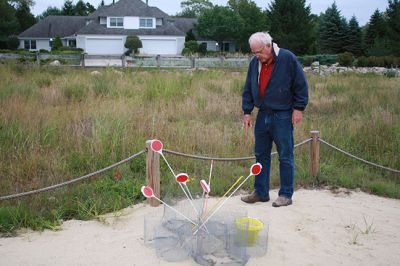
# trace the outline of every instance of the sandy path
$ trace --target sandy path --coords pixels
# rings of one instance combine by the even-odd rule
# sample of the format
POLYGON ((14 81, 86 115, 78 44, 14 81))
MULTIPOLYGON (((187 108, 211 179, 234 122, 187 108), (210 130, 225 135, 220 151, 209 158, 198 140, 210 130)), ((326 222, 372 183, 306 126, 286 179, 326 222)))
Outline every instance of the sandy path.
MULTIPOLYGON (((265 256, 250 259, 247 265, 400 265, 400 201, 378 197, 359 192, 333 194, 330 190, 297 190, 294 197, 294 205, 283 208, 273 208, 270 202, 248 205, 241 202, 239 197, 234 197, 227 202, 225 210, 239 207, 247 209, 249 216, 258 217, 269 221, 269 234, 268 251, 265 256)), ((154 208, 140 204, 124 210, 121 216, 108 215, 104 222, 94 221, 68 221, 63 224, 61 231, 25 232, 14 238, 0 238, 0 265, 163 265, 170 264, 158 258, 154 249, 144 246, 143 235, 144 216, 162 213, 162 207, 154 208)), ((191 259, 172 265, 196 265, 191 259)), ((276 197, 277 191, 271 191, 272 200, 276 197)))

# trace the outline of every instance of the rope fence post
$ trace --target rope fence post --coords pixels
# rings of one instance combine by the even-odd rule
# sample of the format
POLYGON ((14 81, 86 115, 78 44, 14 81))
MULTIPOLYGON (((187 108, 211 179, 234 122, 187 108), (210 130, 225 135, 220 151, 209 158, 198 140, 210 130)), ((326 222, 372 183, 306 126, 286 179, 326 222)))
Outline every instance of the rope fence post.
MULTIPOLYGON (((160 198, 160 154, 151 150, 150 146, 151 144, 151 140, 147 140, 149 141, 146 141, 147 155, 146 160, 146 171, 147 185, 151 187, 153 189, 154 195, 158 198, 160 198)), ((147 201, 150 205, 150 206, 155 207, 159 206, 160 203, 156 198, 152 197, 153 198, 148 198, 147 201)))
POLYGON ((321 132, 313 130, 315 131, 310 131, 311 135, 310 153, 310 174, 312 177, 316 177, 318 172, 319 162, 319 141, 320 133, 321 132))

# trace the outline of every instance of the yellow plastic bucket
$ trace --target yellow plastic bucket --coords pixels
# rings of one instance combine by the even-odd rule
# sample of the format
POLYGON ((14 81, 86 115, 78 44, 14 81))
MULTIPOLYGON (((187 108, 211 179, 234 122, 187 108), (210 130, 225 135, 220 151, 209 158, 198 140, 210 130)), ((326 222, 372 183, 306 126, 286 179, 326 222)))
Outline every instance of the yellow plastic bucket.
POLYGON ((263 230, 264 226, 263 222, 255 218, 247 217, 236 218, 235 223, 237 230, 237 242, 242 245, 247 246, 253 246, 257 243, 259 232, 263 230))

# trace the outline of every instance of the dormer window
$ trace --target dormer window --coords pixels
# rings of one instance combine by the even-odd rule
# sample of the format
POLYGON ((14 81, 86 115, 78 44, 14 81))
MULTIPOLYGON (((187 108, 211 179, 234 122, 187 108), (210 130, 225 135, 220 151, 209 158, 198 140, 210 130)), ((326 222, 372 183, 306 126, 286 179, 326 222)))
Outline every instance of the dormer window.
POLYGON ((153 28, 153 19, 151 18, 140 18, 139 21, 139 27, 142 28, 153 28))
POLYGON ((119 28, 123 28, 124 24, 123 26, 123 21, 124 21, 123 17, 110 17, 110 27, 119 28))

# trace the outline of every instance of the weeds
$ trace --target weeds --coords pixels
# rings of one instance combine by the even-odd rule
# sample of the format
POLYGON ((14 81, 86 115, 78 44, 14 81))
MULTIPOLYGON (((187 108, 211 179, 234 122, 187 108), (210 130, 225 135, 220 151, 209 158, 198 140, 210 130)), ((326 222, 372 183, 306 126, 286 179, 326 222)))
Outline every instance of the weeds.
MULTIPOLYGON (((190 72, 179 70, 128 70, 117 72, 112 69, 99 70, 101 75, 95 77, 88 75, 89 70, 15 65, 0 65, 0 72, 4 80, 0 85, 0 195, 6 195, 51 185, 92 172, 129 156, 145 148, 145 141, 154 138, 162 140, 166 148, 186 153, 217 157, 238 157, 253 155, 254 135, 250 130, 246 136, 242 128, 241 93, 246 73, 215 70, 190 72)), ((400 169, 400 161, 397 155, 400 148, 400 90, 397 79, 382 76, 349 74, 325 77, 309 76, 310 103, 305 112, 303 122, 295 129, 295 143, 309 138, 309 130, 320 130, 321 138, 362 158, 396 169, 400 169)), ((141 200, 140 188, 145 182, 145 162, 143 157, 137 158, 117 170, 121 172, 121 181, 115 181, 110 171, 82 184, 20 200, 19 207, 17 202, 0 202, 1 232, 12 232, 20 227, 47 228, 58 225, 61 219, 81 218, 88 219, 123 208, 141 200), (47 199, 54 196, 53 202, 47 199)), ((400 175, 370 167, 353 160, 321 144, 320 152, 321 156, 319 173, 316 179, 308 175, 309 153, 307 145, 296 149, 296 184, 300 186, 312 186, 329 185, 357 188, 379 195, 400 198, 400 175)), ((213 196, 222 195, 239 176, 246 172, 251 161, 233 163, 215 162, 213 180, 213 196)), ((210 163, 167 155, 174 169, 188 173, 191 178, 208 178, 210 163)), ((161 196, 179 195, 169 169, 161 162, 161 196)), ((279 185, 279 165, 277 157, 273 157, 271 168, 271 188, 279 185)), ((250 179, 243 188, 250 189, 253 183, 250 179)))

